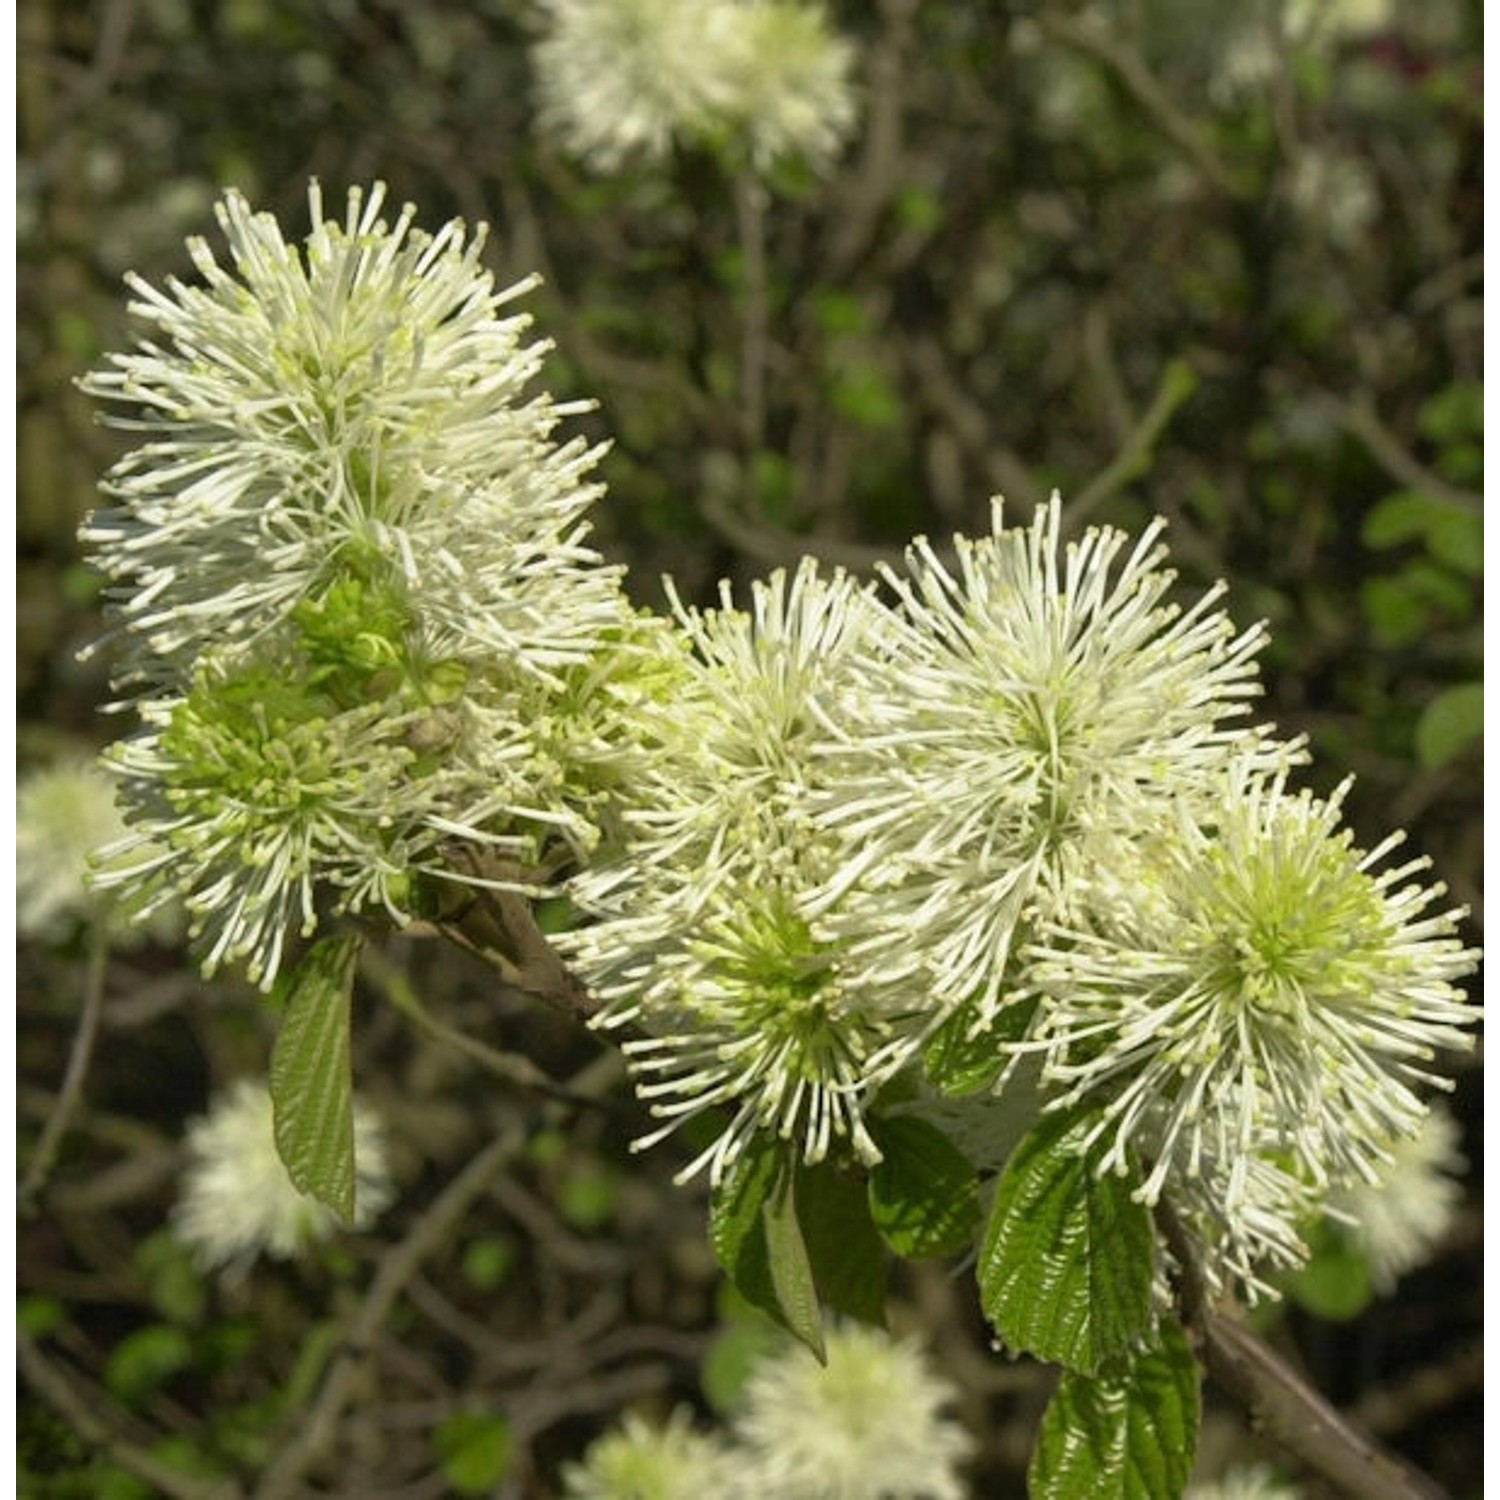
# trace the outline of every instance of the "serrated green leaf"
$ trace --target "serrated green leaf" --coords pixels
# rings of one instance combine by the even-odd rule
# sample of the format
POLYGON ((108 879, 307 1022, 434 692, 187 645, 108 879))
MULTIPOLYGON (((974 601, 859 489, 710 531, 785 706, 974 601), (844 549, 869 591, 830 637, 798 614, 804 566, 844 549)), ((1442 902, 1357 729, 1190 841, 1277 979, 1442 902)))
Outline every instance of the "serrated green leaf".
POLYGON ((828 1162, 798 1168, 796 1183, 797 1214, 817 1290, 821 1298, 837 1311, 865 1323, 883 1325, 888 1267, 886 1250, 871 1215, 866 1185, 859 1175, 828 1162))
POLYGON ((883 1239, 899 1254, 912 1259, 956 1254, 970 1245, 978 1228, 980 1215, 976 1173, 970 1162, 935 1125, 909 1116, 872 1122, 872 1133, 883 1158, 871 1169, 868 1188, 871 1216, 883 1239))
POLYGON ((1415 732, 1415 745, 1418 761, 1424 768, 1433 769, 1446 764, 1470 744, 1479 741, 1483 734, 1483 687, 1481 683, 1467 683, 1445 689, 1426 705, 1419 718, 1415 732))
POLYGON ((713 1191, 710 1201, 709 1238, 715 1257, 745 1300, 764 1311, 772 1311, 767 1299, 774 1300, 766 1264, 762 1210, 776 1182, 786 1156, 785 1150, 772 1136, 755 1135, 713 1191))
POLYGON ((785 1166, 762 1208, 768 1268, 776 1302, 774 1313, 782 1323, 822 1361, 826 1360, 821 1311, 811 1263, 797 1214, 795 1169, 785 1166))
MULTIPOLYGON (((710 1243, 719 1262, 742 1297, 802 1339, 813 1328, 817 1341, 809 1344, 817 1353, 821 1350, 821 1318, 808 1316, 808 1297, 811 1274, 797 1218, 792 1186, 796 1167, 789 1147, 771 1135, 759 1134, 753 1138, 715 1190, 710 1203, 710 1243), (783 1299, 789 1296, 795 1305, 789 1310, 783 1299)), ((812 1293, 812 1311, 816 1315, 816 1294, 812 1293)))
POLYGON ((1179 1500, 1185 1490, 1195 1458, 1199 1418, 1199 1373, 1183 1331, 1174 1323, 1163 1324, 1160 1345, 1126 1362, 1118 1371, 1101 1377, 1065 1372, 1045 1412, 1027 1475, 1030 1500, 1179 1500))
POLYGON ((350 1009, 355 961, 360 944, 358 936, 326 938, 315 944, 293 973, 285 990, 285 1009, 271 1059, 270 1078, 276 1146, 294 1185, 330 1207, 347 1223, 353 1220, 355 1204, 354 1140, 350 1056, 350 1009))
POLYGON ((927 1076, 935 1087, 949 1097, 963 1097, 993 1086, 1007 1058, 1001 1043, 1019 1040, 1029 1027, 1036 1004, 1006 1005, 988 1026, 974 1035, 979 1018, 978 1003, 970 1002, 958 1007, 932 1035, 924 1047, 923 1060, 927 1076))
POLYGON ((1083 1142, 1096 1114, 1049 1114, 1021 1140, 1000 1179, 977 1270, 983 1309, 1006 1346, 1092 1375, 1108 1361, 1130 1353, 1150 1334, 1155 1242, 1149 1210, 1132 1200, 1133 1176, 1100 1175, 1096 1168, 1102 1142, 1085 1151, 1083 1142))

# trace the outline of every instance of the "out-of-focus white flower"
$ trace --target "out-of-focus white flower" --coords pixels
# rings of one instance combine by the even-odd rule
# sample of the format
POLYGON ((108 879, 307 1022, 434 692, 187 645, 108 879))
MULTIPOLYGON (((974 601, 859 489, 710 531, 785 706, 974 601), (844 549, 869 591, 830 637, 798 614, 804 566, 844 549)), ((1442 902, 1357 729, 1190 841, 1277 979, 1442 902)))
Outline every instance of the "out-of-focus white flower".
MULTIPOLYGON (((202 1268, 242 1275, 259 1256, 290 1259, 308 1244, 328 1238, 342 1226, 335 1212, 294 1186, 276 1149, 271 1097, 265 1079, 239 1079, 212 1102, 209 1114, 191 1123, 186 1136, 190 1160, 173 1217, 174 1228, 202 1268)), ((394 1197, 383 1130, 372 1110, 357 1098, 354 1105, 355 1228, 366 1228, 394 1197)))
POLYGON ((788 0, 545 0, 550 29, 533 49, 540 96, 539 126, 594 169, 609 173, 633 162, 660 163, 675 143, 719 143, 736 150, 762 170, 786 154, 801 154, 817 169, 826 169, 853 127, 856 111, 850 76, 854 50, 830 30, 822 10, 788 0))
POLYGON ((1288 201, 1303 221, 1339 249, 1358 247, 1380 209, 1378 191, 1369 168, 1357 155, 1305 147, 1297 154, 1286 189, 1288 201))
POLYGON ((735 101, 746 41, 737 6, 721 0, 545 0, 550 29, 532 50, 540 94, 539 127, 555 136, 565 148, 600 172, 612 172, 633 161, 656 163, 668 156, 674 141, 701 139, 735 101))
POLYGON ((270 985, 292 932, 311 933, 325 910, 382 912, 399 925, 411 918, 430 879, 474 878, 530 889, 555 845, 581 854, 595 842, 614 755, 631 756, 614 708, 644 633, 613 570, 586 547, 584 511, 601 489, 587 478, 600 450, 552 439, 559 418, 583 408, 523 394, 547 351, 505 307, 529 282, 498 293, 479 259, 485 236, 453 221, 433 236, 416 229, 409 205, 391 224, 381 217, 385 188, 351 190, 343 223, 325 219, 317 183, 309 191, 313 229, 300 249, 232 191, 218 208, 232 263, 224 268, 201 241, 191 246, 203 284, 154 287, 135 277, 135 313, 156 332, 83 382, 89 393, 135 413, 110 419, 149 438, 113 469, 104 487, 117 500, 81 530, 92 560, 106 575, 123 658, 118 682, 143 719, 140 732, 111 751, 133 837, 109 878, 185 904, 209 968, 242 961, 255 981, 270 985), (447 851, 466 845, 486 871, 457 872, 447 851))
POLYGON ((719 1439, 693 1430, 689 1413, 679 1407, 662 1426, 652 1426, 636 1413, 626 1413, 619 1426, 592 1443, 581 1462, 563 1467, 564 1500, 729 1500, 736 1495, 751 1500, 752 1490, 738 1488, 744 1465, 719 1439))
POLYGON ((1303 1500, 1303 1490, 1291 1482, 1280 1478, 1269 1465, 1257 1464, 1232 1468, 1216 1479, 1190 1485, 1184 1500, 1303 1500))
POLYGON ((1184 609, 1168 599, 1175 575, 1163 566, 1157 521, 1135 542, 1107 527, 1064 545, 1057 496, 1027 527, 1004 528, 998 501, 991 537, 957 540, 956 574, 922 538, 909 551, 910 578, 889 574, 901 606, 882 627, 884 651, 858 663, 866 715, 849 723, 820 768, 821 824, 841 843, 847 899, 819 917, 819 932, 844 944, 844 963, 873 989, 923 990, 939 1008, 971 1003, 987 1025, 1007 1001, 1010 952, 1023 919, 1077 910, 1135 839, 1151 835, 1170 811, 1201 804, 1232 752, 1277 762, 1290 754, 1236 723, 1259 690, 1253 658, 1264 637, 1259 628, 1238 633, 1216 605, 1223 589, 1215 588, 1184 609))
POLYGON ((813 750, 839 711, 840 684, 854 658, 877 647, 871 630, 882 621, 868 589, 841 574, 822 578, 811 561, 754 586, 751 613, 735 609, 726 585, 720 610, 678 610, 692 656, 678 654, 670 697, 640 709, 636 724, 655 752, 631 791, 624 857, 582 871, 570 888, 575 902, 596 920, 559 939, 594 993, 605 1002, 600 1025, 634 1024, 646 1034, 623 1043, 642 1095, 670 1129, 719 1105, 732 1112, 723 1132, 683 1175, 707 1166, 716 1182, 757 1130, 793 1141, 804 1161, 820 1161, 840 1141, 868 1162, 878 1154, 863 1125, 864 1100, 887 1071, 915 1048, 933 1013, 922 992, 871 992, 848 981, 837 949, 814 934, 802 907, 828 902, 822 885, 838 872, 838 852, 808 818, 818 763, 813 750))
POLYGON ((96 887, 94 877, 107 865, 106 853, 128 834, 116 800, 116 784, 94 760, 75 759, 27 773, 18 782, 16 808, 17 929, 20 934, 49 942, 65 937, 81 922, 105 918, 113 943, 126 943, 145 936, 171 942, 180 935, 180 912, 169 908, 143 926, 134 910, 96 887))
POLYGON ((1271 13, 1265 6, 1248 6, 1220 30, 1220 45, 1215 49, 1210 91, 1221 103, 1230 103, 1240 96, 1262 89, 1283 70, 1293 66, 1296 59, 1288 54, 1298 48, 1326 55, 1352 39, 1371 35, 1392 24, 1395 10, 1394 0, 1288 0, 1273 13, 1279 17, 1280 37, 1272 30, 1271 13))
POLYGON ((104 773, 88 762, 77 761, 33 771, 19 779, 16 796, 16 825, 17 929, 20 934, 48 941, 65 936, 79 923, 97 916, 101 909, 100 897, 88 887, 92 856, 126 833, 124 822, 116 805, 114 785, 104 773))
POLYGON ((1331 1215, 1369 1261, 1372 1285, 1383 1294, 1391 1292, 1402 1275, 1424 1263, 1453 1223, 1464 1196, 1461 1178, 1467 1164, 1460 1150, 1460 1126, 1446 1106, 1434 1104, 1415 1135, 1393 1142, 1390 1161, 1382 1167, 1376 1182, 1355 1184, 1331 1195, 1326 1205, 1331 1215))
POLYGON ((958 1471, 974 1446, 965 1428, 943 1412, 957 1393, 933 1368, 919 1346, 870 1327, 848 1324, 827 1331, 825 1366, 798 1344, 765 1358, 751 1374, 734 1425, 735 1434, 748 1456, 754 1477, 752 1492, 785 1500, 961 1500, 966 1493, 958 1471))
POLYGON ((821 8, 782 0, 740 0, 741 25, 745 33, 743 69, 731 107, 755 165, 764 170, 786 155, 800 155, 821 172, 830 166, 855 125, 857 112, 851 77, 855 51, 849 43, 831 31, 821 8))
MULTIPOLYGON (((1459 911, 1428 912, 1444 888, 1415 883, 1422 859, 1378 871, 1399 835, 1366 854, 1338 824, 1346 786, 1327 802, 1287 790, 1285 773, 1270 777, 1240 764, 1225 777, 1218 813, 1201 823, 1183 817, 1146 859, 1120 868, 1117 899, 1096 904, 1087 924, 1048 924, 1028 951, 1029 977, 1039 997, 1035 1034, 1047 1051, 1043 1078, 1058 1088, 1058 1104, 1096 1099, 1102 1111, 1097 1134, 1112 1139, 1105 1161, 1122 1169, 1136 1151, 1151 1165, 1141 1195, 1153 1202, 1169 1180, 1190 1182, 1207 1164, 1218 1163, 1231 1206, 1251 1164, 1282 1152, 1292 1177, 1316 1189, 1377 1176, 1394 1141, 1415 1134, 1427 1111, 1413 1086, 1441 1083, 1430 1066, 1438 1049, 1471 1047, 1475 1009, 1456 986, 1478 957, 1454 935, 1459 911)), ((1246 1194, 1246 1205, 1268 1202, 1266 1194, 1246 1194)))

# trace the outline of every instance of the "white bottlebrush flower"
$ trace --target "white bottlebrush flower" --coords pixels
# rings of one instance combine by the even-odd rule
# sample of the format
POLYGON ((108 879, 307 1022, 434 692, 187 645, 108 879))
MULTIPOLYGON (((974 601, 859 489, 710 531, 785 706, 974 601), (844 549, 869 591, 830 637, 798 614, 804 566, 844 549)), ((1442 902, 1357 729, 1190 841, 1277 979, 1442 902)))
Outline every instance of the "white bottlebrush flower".
MULTIPOLYGON (((1171 1159, 1162 1164, 1173 1210, 1192 1247, 1198 1271, 1215 1294, 1235 1287, 1250 1305, 1280 1295, 1275 1275, 1303 1266, 1310 1251, 1303 1232, 1319 1212, 1324 1191, 1320 1173, 1288 1158, 1273 1123, 1261 1121, 1245 1140, 1236 1140, 1218 1155, 1198 1137, 1178 1138, 1171 1159)), ((1141 1125, 1137 1145, 1149 1155, 1163 1109, 1141 1125)), ((1170 1297, 1170 1289, 1163 1283, 1163 1295, 1170 1297)))
POLYGON ((1416 883, 1422 859, 1379 870, 1397 836, 1366 854, 1338 824, 1346 786, 1326 802, 1287 790, 1285 773, 1270 777, 1240 764, 1226 777, 1216 815, 1201 825, 1184 817, 1146 860, 1120 870, 1118 899, 1099 903, 1091 925, 1051 926, 1028 952, 1030 981, 1039 994, 1037 1039, 1046 1049, 1044 1079, 1058 1087, 1060 1104, 1091 1098, 1103 1107, 1098 1134, 1111 1142, 1106 1159, 1122 1168, 1135 1150, 1152 1163, 1142 1195, 1153 1202, 1167 1181, 1192 1176, 1203 1161, 1222 1162, 1229 1181, 1268 1146, 1288 1155, 1293 1172, 1319 1188, 1377 1175, 1393 1141, 1416 1132, 1426 1112, 1414 1086, 1440 1083, 1431 1066, 1439 1049, 1468 1047, 1475 1010, 1456 986, 1478 957, 1454 935, 1458 911, 1429 912, 1443 888, 1416 883))
POLYGON ((839 711, 840 684, 854 658, 878 647, 871 630, 881 619, 868 590, 840 573, 824 579, 810 562, 754 586, 751 613, 735 609, 726 586, 721 609, 679 612, 692 657, 680 656, 670 698, 640 712, 639 727, 654 749, 650 765, 632 789, 623 856, 584 870, 570 887, 574 900, 596 919, 559 940, 594 993, 605 1002, 600 1025, 632 1025, 643 1034, 623 1043, 641 1094, 670 1128, 720 1106, 729 1112, 728 1124, 686 1173, 707 1166, 716 1181, 757 1130, 793 1141, 806 1161, 819 1161, 839 1142, 867 1161, 876 1155, 861 1118, 866 1097, 882 1076, 916 1045, 928 1017, 924 995, 875 994, 849 981, 835 947, 815 936, 802 907, 826 902, 821 886, 837 870, 836 851, 809 821, 807 807, 819 764, 813 750, 839 711))
MULTIPOLYGON (((276 1149, 271 1097, 265 1079, 246 1079, 238 1081, 213 1100, 208 1114, 190 1124, 187 1135, 189 1162, 172 1219, 175 1230, 202 1268, 242 1275, 259 1256, 290 1259, 308 1244, 330 1237, 341 1225, 335 1212, 294 1186, 276 1149)), ((366 1228, 394 1197, 382 1127, 371 1109, 357 1098, 354 1105, 355 1228, 366 1228)))
POLYGON ((1192 1483, 1186 1491, 1185 1500, 1303 1500, 1304 1492, 1299 1486, 1278 1476, 1270 1466, 1262 1464, 1234 1466, 1215 1479, 1192 1483))
MULTIPOLYGON (((1233 750, 1262 745, 1262 736, 1237 724, 1258 689, 1253 658, 1263 639, 1259 628, 1239 633, 1217 607, 1219 587, 1182 609, 1169 598, 1175 575, 1164 566, 1158 521, 1135 543, 1111 528, 1091 529, 1077 542, 1062 542, 1062 510, 1055 495, 1027 527, 1003 528, 998 501, 991 537, 957 540, 958 571, 952 572, 923 538, 909 552, 910 577, 888 576, 902 606, 884 629, 887 651, 862 663, 867 714, 829 754, 821 821, 842 842, 851 899, 823 918, 822 930, 847 944, 848 959, 873 986, 923 989, 940 1008, 973 1003, 982 1023, 993 1020, 1006 994, 1008 961, 1022 918, 1076 909, 1099 872, 1114 866, 1133 839, 1152 833, 1169 809, 1200 801, 1233 750)), ((1273 761, 1290 753, 1267 745, 1251 752, 1273 761)))
POLYGON ((311 187, 312 231, 300 249, 232 191, 219 207, 232 262, 226 269, 200 241, 191 248, 203 285, 133 283, 136 314, 157 333, 83 382, 93 395, 137 412, 111 419, 149 439, 115 466, 104 486, 118 501, 82 529, 94 563, 105 573, 124 654, 119 676, 144 725, 112 754, 133 836, 112 879, 153 883, 159 901, 182 895, 211 968, 242 960, 255 980, 270 985, 292 933, 310 933, 324 909, 381 912, 400 925, 422 906, 410 898, 424 877, 465 878, 446 857, 452 845, 479 846, 489 882, 535 889, 553 847, 587 851, 612 777, 631 756, 615 703, 646 630, 626 601, 619 576, 583 545, 597 450, 551 439, 559 417, 577 409, 522 394, 548 347, 526 339, 527 319, 503 313, 526 283, 498 293, 479 259, 485 236, 453 221, 432 237, 413 227, 413 209, 386 223, 383 186, 350 192, 344 222, 325 220, 317 184, 311 187))
POLYGON ((802 1345, 790 1345, 763 1360, 751 1374, 733 1427, 754 1475, 753 1493, 785 1500, 960 1500, 967 1494, 958 1471, 974 1446, 962 1424, 943 1413, 957 1393, 932 1367, 919 1346, 863 1325, 847 1324, 828 1330, 824 1366, 802 1345))
POLYGON ((636 1413, 627 1413, 618 1427, 593 1442, 580 1463, 563 1466, 563 1500, 728 1500, 739 1494, 751 1500, 751 1492, 737 1488, 744 1465, 715 1437, 693 1430, 689 1413, 680 1407, 661 1426, 653 1426, 636 1413))
POLYGON ((674 142, 701 139, 734 103, 745 64, 746 38, 737 6, 724 0, 545 0, 549 30, 532 50, 540 97, 538 123, 570 152, 600 172, 612 172, 631 162, 658 163, 668 155, 674 142))
POLYGON ((850 76, 854 49, 830 30, 822 10, 786 0, 544 0, 549 29, 533 50, 540 100, 538 126, 597 171, 611 172, 633 163, 660 164, 675 143, 718 144, 762 170, 789 153, 802 154, 815 168, 826 169, 853 127, 856 111, 850 76))
POLYGON ((276 221, 230 190, 217 207, 231 262, 221 266, 204 240, 189 242, 201 286, 170 280, 162 290, 133 275, 133 314, 153 332, 81 382, 88 394, 126 410, 107 420, 146 439, 114 467, 103 486, 117 504, 92 516, 80 532, 93 564, 105 574, 126 650, 124 680, 133 687, 181 689, 204 645, 254 641, 341 580, 355 577, 410 606, 420 620, 424 648, 435 656, 501 655, 515 671, 542 673, 579 660, 618 619, 617 578, 583 546, 583 512, 600 491, 586 476, 599 454, 578 440, 558 446, 551 437, 559 418, 580 409, 523 394, 549 347, 525 337, 530 319, 502 311, 531 281, 498 291, 480 262, 484 225, 470 238, 456 219, 432 236, 415 228, 410 205, 389 225, 381 216, 385 187, 350 190, 344 222, 325 219, 317 183, 308 191, 312 229, 303 248, 286 242, 276 221))
POLYGON ((1390 1294, 1401 1276, 1423 1264, 1452 1225, 1463 1199, 1462 1175, 1467 1167, 1460 1146, 1460 1126, 1451 1112, 1440 1103, 1433 1105, 1415 1135, 1392 1143, 1390 1161, 1382 1167, 1376 1182, 1355 1184, 1331 1194, 1326 1206, 1341 1230, 1368 1259, 1372 1285, 1380 1292, 1390 1294))

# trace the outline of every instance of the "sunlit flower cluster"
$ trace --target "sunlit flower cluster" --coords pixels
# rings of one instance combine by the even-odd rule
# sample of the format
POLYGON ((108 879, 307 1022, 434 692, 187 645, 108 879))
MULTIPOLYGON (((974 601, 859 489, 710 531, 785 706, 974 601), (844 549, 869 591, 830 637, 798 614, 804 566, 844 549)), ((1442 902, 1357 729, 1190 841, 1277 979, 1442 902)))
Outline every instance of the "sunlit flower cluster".
POLYGON ((1291 754, 1242 721, 1259 687, 1253 661, 1263 632, 1237 630, 1216 606, 1222 590, 1211 590, 1185 608, 1174 601, 1157 522, 1135 543, 1113 528, 1092 528, 1077 541, 1063 541, 1061 506, 1055 496, 1027 526, 1006 528, 997 505, 992 536, 955 539, 956 572, 925 539, 909 552, 909 575, 888 575, 898 601, 881 628, 887 650, 857 663, 867 714, 827 747, 821 822, 841 843, 848 898, 821 922, 868 985, 920 987, 944 1008, 969 1003, 989 1023, 1007 1001, 1012 948, 1025 922, 1086 907, 1099 876, 1171 811, 1201 806, 1232 754, 1275 765, 1291 754))
POLYGON ((1169 1185, 1206 1205, 1216 1201, 1227 1223, 1206 1240, 1211 1254, 1243 1278, 1253 1253, 1295 1264, 1298 1225, 1316 1195, 1341 1185, 1378 1180, 1395 1143, 1416 1135, 1428 1113, 1419 1089, 1445 1083, 1433 1064, 1439 1051, 1466 1047, 1474 1011, 1456 985, 1477 957, 1455 935, 1457 911, 1432 910, 1443 889, 1416 881, 1422 859, 1380 868, 1399 838, 1362 852, 1339 824, 1343 790, 1325 802, 1237 763, 1224 778, 1219 808, 1207 819, 1178 818, 1139 860, 1115 868, 1120 890, 1075 923, 1049 921, 1028 951, 1028 982, 1038 1002, 1035 1033, 1060 1104, 1092 1099, 1102 1107, 1096 1134, 1112 1142, 1105 1161, 1123 1172, 1134 1155, 1148 1163, 1141 1196, 1153 1203, 1169 1185))
MULTIPOLYGON (((187 1136, 188 1163, 173 1218, 174 1229, 203 1268, 240 1276, 261 1256, 288 1260, 341 1227, 335 1212, 294 1186, 277 1150, 271 1096, 265 1079, 242 1078, 214 1099, 207 1115, 191 1123, 187 1136)), ((367 1228, 395 1196, 383 1127, 369 1105, 356 1098, 354 1110, 355 1209, 353 1228, 367 1228)))
POLYGON ((852 47, 830 31, 821 9, 793 0, 546 0, 548 30, 534 48, 541 128, 597 170, 609 173, 634 162, 661 163, 675 143, 723 144, 763 170, 783 156, 798 155, 820 169, 829 166, 853 127, 856 111, 851 83, 852 47))
POLYGON ((716 1181, 758 1130, 793 1141, 805 1161, 821 1161, 836 1142, 868 1161, 877 1154, 862 1120, 865 1101, 880 1077, 915 1048, 931 1015, 922 995, 874 992, 850 983, 838 949, 813 931, 806 910, 830 902, 829 883, 839 872, 839 850, 808 816, 819 763, 814 751, 840 710, 841 683, 851 660, 878 647, 872 631, 881 618, 869 589, 840 574, 822 577, 810 562, 755 586, 749 613, 736 608, 726 588, 718 610, 677 609, 686 649, 674 658, 678 680, 654 711, 644 705, 635 722, 656 751, 630 793, 625 856, 584 871, 572 884, 572 897, 594 919, 561 940, 604 1007, 600 1024, 639 1031, 623 1043, 642 1096, 667 1124, 659 1134, 718 1106, 728 1107, 728 1123, 684 1175, 706 1166, 716 1181))
POLYGON ((211 967, 235 961, 269 985, 291 934, 312 932, 323 909, 381 910, 404 921, 423 873, 445 870, 444 848, 455 840, 486 848, 495 870, 527 869, 551 841, 585 849, 596 836, 588 802, 600 779, 613 660, 638 631, 617 576, 584 545, 597 450, 552 437, 559 420, 579 409, 525 393, 548 347, 527 337, 528 318, 505 311, 529 282, 498 291, 479 257, 486 237, 452 221, 434 236, 415 229, 410 206, 388 223, 383 186, 350 192, 344 220, 326 219, 317 183, 308 194, 313 229, 300 248, 233 191, 218 206, 231 264, 222 266, 203 241, 190 244, 200 283, 132 281, 134 314, 152 331, 83 382, 121 428, 144 435, 105 480, 115 504, 91 517, 81 532, 93 563, 109 580, 121 690, 139 712, 142 728, 111 755, 140 844, 119 877, 181 894, 211 967))

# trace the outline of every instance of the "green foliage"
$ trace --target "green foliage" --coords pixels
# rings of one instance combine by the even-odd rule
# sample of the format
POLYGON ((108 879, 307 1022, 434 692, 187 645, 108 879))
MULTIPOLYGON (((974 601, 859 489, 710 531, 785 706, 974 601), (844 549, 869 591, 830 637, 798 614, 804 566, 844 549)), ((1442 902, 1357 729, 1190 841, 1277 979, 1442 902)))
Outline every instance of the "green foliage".
POLYGON ((509 1278, 515 1269, 519 1258, 518 1246, 514 1240, 506 1236, 484 1235, 471 1241, 463 1248, 462 1267, 465 1278, 479 1291, 494 1292, 509 1278))
POLYGON ((1047 1408, 1027 1475, 1030 1500, 1179 1500, 1193 1467, 1200 1413, 1197 1367, 1182 1329, 1170 1322, 1162 1324, 1160 1344, 1116 1363, 1096 1377, 1066 1370, 1047 1408))
POLYGON ((510 1467, 513 1445, 509 1425, 502 1415, 476 1412, 459 1412, 448 1418, 436 1429, 434 1439, 443 1474, 455 1493, 466 1496, 491 1493, 504 1478, 510 1467))
POLYGON ((111 1352, 106 1369, 106 1385, 113 1394, 128 1405, 136 1404, 193 1363, 193 1345, 189 1334, 179 1327, 169 1324, 152 1324, 134 1331, 121 1340, 111 1352))
POLYGON ((208 1299, 203 1276, 194 1264, 191 1252, 169 1229, 164 1228, 142 1240, 136 1248, 133 1261, 136 1270, 146 1282, 151 1302, 162 1316, 172 1322, 187 1326, 197 1325, 204 1320, 208 1299))
POLYGON ((1368 1307, 1374 1294, 1368 1260, 1335 1225, 1325 1221, 1307 1236, 1312 1252, 1306 1264, 1285 1278, 1285 1293, 1314 1316, 1334 1321, 1345 1321, 1355 1318, 1368 1307))
POLYGON ((1446 764, 1469 746, 1480 742, 1483 732, 1483 684, 1465 683, 1442 691, 1423 708, 1416 730, 1415 741, 1418 761, 1425 769, 1436 769, 1446 764))
POLYGON ((1090 1375, 1100 1374, 1110 1362, 1129 1355, 1149 1337, 1152 1327, 1151 1289, 1155 1267, 1155 1242, 1149 1211, 1131 1197, 1136 1184, 1129 1176, 1101 1175, 1097 1166, 1104 1147, 1083 1145, 1097 1114, 1049 1114, 1022 1140, 1002 1174, 981 1250, 977 1272, 984 1311, 1006 1346, 1090 1375))
POLYGON ((822 1358, 824 1352, 821 1298, 838 1311, 866 1321, 880 1321, 884 1305, 885 1255, 861 1182, 852 1174, 830 1164, 804 1166, 789 1147, 771 1137, 755 1137, 713 1193, 710 1209, 710 1239, 716 1258, 748 1303, 768 1314, 822 1358))
POLYGON ((350 1057, 350 1003, 360 938, 347 936, 321 939, 278 987, 284 1010, 272 1057, 270 1077, 277 1149, 294 1184, 334 1210, 346 1223, 353 1220, 355 1205, 354 1127, 350 1057))
POLYGON ((973 1166, 939 1129, 919 1119, 900 1117, 875 1122, 871 1129, 883 1159, 871 1169, 869 1181, 870 1214, 887 1244, 899 1255, 915 1259, 956 1254, 972 1243, 980 1218, 977 1180, 973 1166))
POLYGON ((963 1097, 993 1087, 1005 1062, 999 1043, 1018 1040, 1025 1032, 1034 1010, 1034 1003, 1005 1007, 991 1025, 979 1026, 977 1003, 972 1002, 958 1007, 933 1034, 924 1051, 924 1067, 933 1084, 942 1093, 951 1097, 963 1097))

